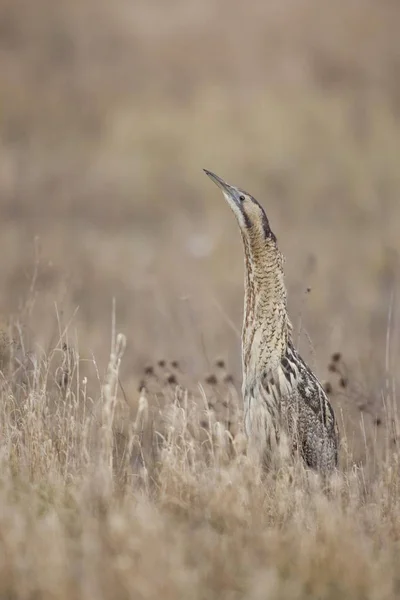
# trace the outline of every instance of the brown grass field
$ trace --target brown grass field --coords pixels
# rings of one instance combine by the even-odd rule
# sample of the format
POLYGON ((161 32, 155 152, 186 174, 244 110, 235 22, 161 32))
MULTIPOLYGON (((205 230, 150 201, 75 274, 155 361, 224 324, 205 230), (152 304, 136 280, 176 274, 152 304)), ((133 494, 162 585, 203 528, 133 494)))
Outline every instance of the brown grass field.
POLYGON ((1 338, 0 485, 0 600, 154 600, 394 599, 400 597, 399 333, 400 163, 400 5, 394 0, 249 0, 168 0, 0 0, 0 259, 2 334, 1 338), (239 231, 222 197, 201 171, 204 166, 253 194, 263 204, 284 253, 290 312, 301 351, 328 386, 341 428, 341 465, 327 489, 300 465, 264 474, 248 459, 241 421, 240 335, 243 297, 243 258, 239 231))

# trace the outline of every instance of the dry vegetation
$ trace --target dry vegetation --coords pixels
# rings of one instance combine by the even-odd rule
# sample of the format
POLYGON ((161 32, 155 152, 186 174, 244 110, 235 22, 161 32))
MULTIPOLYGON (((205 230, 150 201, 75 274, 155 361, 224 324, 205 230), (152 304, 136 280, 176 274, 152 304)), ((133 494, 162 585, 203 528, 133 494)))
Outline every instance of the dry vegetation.
POLYGON ((135 0, 0 0, 0 234, 2 295, 0 450, 0 598, 208 599, 393 599, 400 594, 400 478, 398 448, 399 322, 397 278, 400 246, 400 50, 398 2, 387 0, 279 0, 241 2, 230 0, 135 0), (201 173, 204 166, 254 194, 264 204, 286 257, 290 310, 299 345, 329 389, 342 430, 341 469, 326 488, 300 465, 263 475, 247 460, 241 422, 239 335, 242 305, 242 251, 237 226, 221 198, 201 173))

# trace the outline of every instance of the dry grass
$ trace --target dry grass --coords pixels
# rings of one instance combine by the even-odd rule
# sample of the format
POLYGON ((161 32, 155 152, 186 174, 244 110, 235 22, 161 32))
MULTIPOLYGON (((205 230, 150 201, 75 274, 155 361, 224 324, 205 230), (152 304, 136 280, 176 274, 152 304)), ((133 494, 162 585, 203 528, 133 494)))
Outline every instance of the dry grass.
POLYGON ((399 591, 399 506, 398 424, 399 346, 398 275, 400 244, 400 111, 398 3, 388 0, 303 0, 199 1, 0 0, 0 273, 2 292, 0 451, 0 597, 9 598, 288 598, 397 598, 399 591), (326 490, 299 466, 264 476, 247 460, 241 422, 239 335, 242 307, 242 248, 234 219, 201 170, 204 166, 249 191, 263 203, 286 258, 290 311, 301 350, 327 384, 339 418, 343 442, 340 473, 326 490), (8 332, 19 342, 9 345, 8 332), (215 366, 216 356, 227 366, 215 366))
MULTIPOLYGON (((87 378, 81 379, 79 353, 70 351, 64 342, 36 362, 14 371, 18 362, 11 357, 10 372, 2 381, 0 499, 2 508, 0 520, 0 593, 3 598, 178 598, 395 598, 398 590, 400 516, 399 457, 394 445, 379 449, 371 437, 364 466, 356 467, 344 436, 341 469, 327 487, 299 463, 265 475, 246 458, 239 395, 220 358, 215 371, 198 387, 185 386, 185 375, 175 360, 147 366, 136 406, 120 393, 118 382, 126 337, 114 333, 108 369, 94 397, 89 397, 87 378)), ((393 397, 387 397, 387 416, 393 416, 393 397)))

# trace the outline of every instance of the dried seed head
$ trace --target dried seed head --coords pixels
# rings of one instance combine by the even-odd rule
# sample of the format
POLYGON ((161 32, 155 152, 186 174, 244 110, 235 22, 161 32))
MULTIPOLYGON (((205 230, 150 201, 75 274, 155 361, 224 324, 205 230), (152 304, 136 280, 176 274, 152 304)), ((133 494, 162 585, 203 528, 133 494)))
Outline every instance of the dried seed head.
POLYGON ((341 354, 340 352, 336 352, 332 354, 331 359, 334 362, 339 362, 341 359, 341 354))
POLYGON ((217 376, 216 378, 215 374, 209 374, 205 379, 206 383, 207 383, 210 385, 215 385, 218 383, 217 376))
POLYGON ((175 369, 178 369, 179 367, 179 362, 176 360, 172 360, 171 363, 171 367, 175 369))
POLYGON ((161 367, 165 367, 166 363, 167 362, 163 359, 160 359, 158 362, 158 366, 161 367))
POLYGON ((225 362, 222 358, 218 358, 215 363, 216 367, 221 368, 221 369, 225 368, 225 362))
POLYGON ((345 377, 341 377, 339 381, 339 385, 343 388, 346 388, 348 385, 348 379, 345 377))
POLYGON ((225 376, 223 381, 226 383, 233 383, 234 379, 232 374, 228 374, 225 376))
POLYGON ((324 389, 327 394, 331 394, 333 390, 332 391, 332 386, 330 382, 325 382, 323 388, 324 386, 324 389))
POLYGON ((336 373, 338 369, 337 370, 337 366, 333 363, 330 363, 328 366, 328 370, 333 373, 336 373))
POLYGON ((167 379, 167 383, 172 384, 177 384, 177 380, 175 375, 171 373, 171 374, 168 375, 167 379))
POLYGON ((144 373, 147 375, 152 375, 154 373, 154 369, 152 365, 147 365, 144 369, 144 373))
POLYGON ((68 385, 69 379, 69 374, 67 370, 64 370, 62 374, 59 379, 59 385, 62 389, 66 389, 68 385))
POLYGON ((138 391, 141 392, 146 390, 146 385, 144 380, 141 380, 139 383, 138 387, 138 391))

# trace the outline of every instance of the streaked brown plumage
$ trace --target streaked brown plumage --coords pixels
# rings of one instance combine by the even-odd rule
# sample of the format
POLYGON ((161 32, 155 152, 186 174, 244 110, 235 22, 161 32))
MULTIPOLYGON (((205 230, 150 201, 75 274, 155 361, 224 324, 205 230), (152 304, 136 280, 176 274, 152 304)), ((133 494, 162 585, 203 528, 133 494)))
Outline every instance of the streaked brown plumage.
POLYGON ((283 258, 263 208, 252 196, 240 189, 229 185, 216 175, 205 169, 207 174, 222 191, 237 219, 243 240, 245 259, 245 285, 244 316, 242 334, 242 353, 244 416, 249 452, 266 463, 299 453, 306 465, 322 472, 329 472, 338 465, 338 430, 333 410, 321 384, 299 355, 292 342, 292 327, 287 311, 287 295, 284 281, 283 258))

